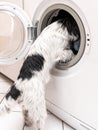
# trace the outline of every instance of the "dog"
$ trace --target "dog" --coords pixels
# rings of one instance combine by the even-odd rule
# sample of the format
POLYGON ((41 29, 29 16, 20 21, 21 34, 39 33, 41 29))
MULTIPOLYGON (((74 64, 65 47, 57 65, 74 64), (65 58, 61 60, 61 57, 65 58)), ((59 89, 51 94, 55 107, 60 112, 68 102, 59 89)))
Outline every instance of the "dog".
POLYGON ((49 82, 50 78, 50 71, 55 64, 59 61, 65 61, 63 62, 70 61, 74 56, 73 52, 70 48, 70 44, 72 43, 78 39, 78 31, 76 31, 76 27, 72 27, 70 23, 70 21, 66 21, 65 19, 61 19, 49 25, 44 29, 43 30, 39 36, 35 41, 31 47, 21 69, 18 77, 16 81, 14 82, 9 91, 6 95, 0 106, 0 116, 5 113, 11 112, 12 108, 16 105, 14 104, 19 104, 21 107, 23 113, 24 119, 24 124, 29 127, 33 125, 35 129, 36 130, 43 130, 44 128, 45 122, 47 115, 45 101, 45 85, 49 82))

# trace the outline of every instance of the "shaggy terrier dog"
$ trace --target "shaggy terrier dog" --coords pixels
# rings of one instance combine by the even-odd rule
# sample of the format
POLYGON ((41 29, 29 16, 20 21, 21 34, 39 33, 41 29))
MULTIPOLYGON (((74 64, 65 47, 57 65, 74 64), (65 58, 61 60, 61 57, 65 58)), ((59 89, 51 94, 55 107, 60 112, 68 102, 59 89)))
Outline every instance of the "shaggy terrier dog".
POLYGON ((5 113, 11 112, 12 108, 16 105, 14 104, 18 104, 20 105, 23 112, 24 120, 24 124, 28 126, 32 126, 32 124, 35 128, 35 130, 43 130, 44 128, 45 120, 47 115, 46 111, 45 98, 45 86, 48 82, 50 78, 50 71, 51 69, 55 64, 57 62, 60 60, 65 62, 71 60, 74 54, 73 53, 69 46, 74 41, 78 39, 78 27, 72 26, 69 21, 62 19, 51 24, 44 29, 40 35, 35 41, 33 45, 32 45, 27 57, 24 62, 19 75, 17 79, 14 83, 9 91, 6 95, 0 106, 0 116, 5 113))

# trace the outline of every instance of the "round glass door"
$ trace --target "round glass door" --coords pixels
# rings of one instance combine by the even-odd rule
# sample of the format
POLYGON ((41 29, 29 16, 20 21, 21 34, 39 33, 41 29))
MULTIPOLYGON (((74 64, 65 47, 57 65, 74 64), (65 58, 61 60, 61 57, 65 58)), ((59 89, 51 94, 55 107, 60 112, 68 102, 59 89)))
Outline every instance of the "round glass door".
POLYGON ((23 46, 25 34, 24 33, 24 28, 22 23, 17 16, 16 17, 13 13, 6 11, 0 11, 0 59, 4 59, 9 58, 15 55, 17 55, 17 54, 21 49, 23 46))
POLYGON ((28 51, 32 43, 31 33, 32 23, 28 16, 27 15, 22 9, 15 5, 7 2, 1 2, 0 5, 0 64, 3 65, 12 64, 21 59, 24 58, 28 51))

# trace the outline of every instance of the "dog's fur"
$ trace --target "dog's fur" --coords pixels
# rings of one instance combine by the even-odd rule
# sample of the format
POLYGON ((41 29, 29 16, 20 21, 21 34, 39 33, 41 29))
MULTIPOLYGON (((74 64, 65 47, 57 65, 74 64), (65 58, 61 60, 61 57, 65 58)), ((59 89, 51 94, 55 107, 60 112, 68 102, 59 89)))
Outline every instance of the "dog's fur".
POLYGON ((7 94, 0 107, 0 115, 1 115, 6 112, 10 112, 11 110, 15 105, 17 103, 21 106, 24 116, 25 120, 25 124, 28 126, 34 125, 36 130, 43 130, 44 128, 45 121, 46 117, 47 113, 46 115, 45 95, 45 86, 48 82, 50 78, 50 70, 54 65, 57 61, 61 60, 66 61, 70 60, 73 56, 73 52, 69 49, 69 43, 72 44, 68 41, 74 41, 77 39, 77 35, 74 35, 73 29, 72 31, 70 28, 70 34, 66 26, 66 22, 62 20, 61 20, 51 24, 44 29, 40 35, 35 41, 31 48, 27 57, 20 71, 20 73, 16 81, 12 86, 10 90, 7 94))

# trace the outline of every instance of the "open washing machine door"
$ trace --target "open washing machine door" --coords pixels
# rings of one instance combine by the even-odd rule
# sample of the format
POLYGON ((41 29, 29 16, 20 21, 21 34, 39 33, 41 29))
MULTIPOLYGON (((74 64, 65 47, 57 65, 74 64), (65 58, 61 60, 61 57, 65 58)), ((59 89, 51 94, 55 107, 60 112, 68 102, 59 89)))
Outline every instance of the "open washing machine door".
POLYGON ((5 2, 1 2, 0 5, 0 72, 4 74, 6 76, 13 80, 15 80, 17 77, 22 64, 27 53, 32 43, 32 32, 31 34, 32 27, 32 23, 28 16, 27 15, 22 9, 15 5, 10 3, 5 2))
MULTIPOLYGON (((49 110, 57 116, 66 122, 74 128, 80 130, 84 130, 88 129, 90 130, 94 130, 92 126, 91 128, 87 120, 81 119, 81 116, 77 116, 75 117, 74 113, 70 113, 72 112, 67 109, 64 99, 65 98, 69 100, 70 93, 68 93, 65 97, 64 92, 64 87, 66 83, 66 79, 75 75, 78 73, 77 71, 82 64, 86 59, 89 53, 90 47, 90 32, 87 21, 86 20, 84 15, 81 11, 79 7, 73 2, 69 0, 57 0, 51 1, 53 0, 47 1, 49 0, 44 0, 37 8, 34 15, 32 21, 34 27, 35 25, 35 30, 34 34, 35 40, 41 32, 46 26, 59 19, 69 16, 74 19, 79 29, 79 33, 80 37, 78 44, 77 42, 78 46, 75 48, 78 48, 74 58, 70 61, 67 63, 57 63, 56 65, 51 72, 52 79, 47 86, 46 94, 47 106, 48 110, 49 110), (59 81, 61 82, 56 82, 59 81), (62 97, 63 99, 60 98, 62 97), (63 83, 62 81, 63 79, 63 83), (61 106, 60 104, 61 102, 61 106), (64 105, 65 103, 65 107, 64 105)), ((69 105, 71 102, 69 101, 69 105)))

